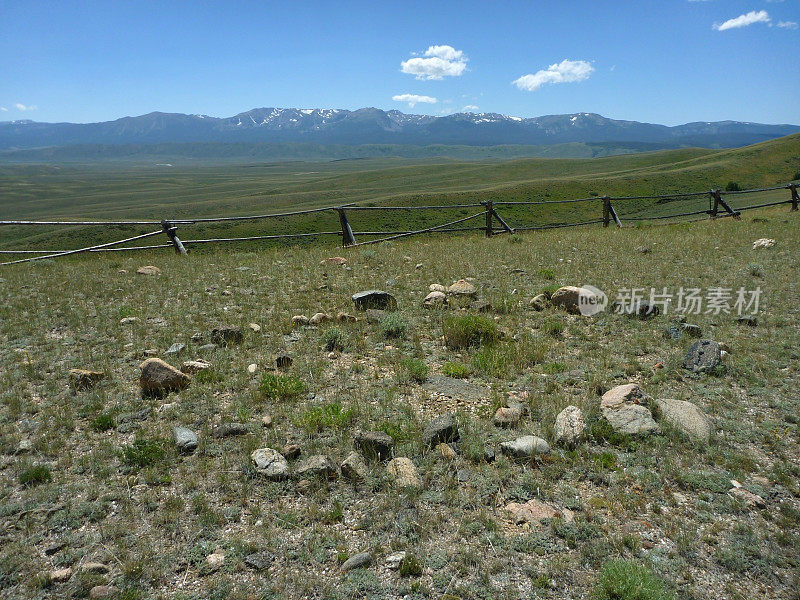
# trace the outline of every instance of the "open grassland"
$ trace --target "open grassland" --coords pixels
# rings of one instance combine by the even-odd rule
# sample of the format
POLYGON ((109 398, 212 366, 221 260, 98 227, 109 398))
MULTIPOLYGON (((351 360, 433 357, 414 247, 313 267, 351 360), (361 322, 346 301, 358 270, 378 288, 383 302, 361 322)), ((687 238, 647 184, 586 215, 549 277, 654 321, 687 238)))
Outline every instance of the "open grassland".
MULTIPOLYGON (((721 188, 733 180, 745 189, 787 183, 800 171, 800 134, 744 148, 723 151, 687 149, 590 159, 532 159, 476 161, 381 159, 212 166, 168 166, 116 164, 82 166, 70 165, 0 165, 0 219, 85 220, 171 219, 262 214, 353 203, 378 206, 382 204, 403 205, 458 204, 486 201, 547 201, 608 195, 621 196, 676 193, 721 188)), ((75 228, 65 229, 5 227, 0 231, 0 248, 59 249, 110 241, 145 232, 128 228, 75 228)), ((191 238, 267 235, 338 230, 338 217, 333 213, 266 221, 185 227, 180 236, 191 238)), ((354 231, 414 229, 455 220, 479 211, 472 209, 456 209, 444 212, 363 212, 351 216, 354 231)), ((515 227, 594 220, 602 216, 602 202, 520 208, 505 208, 500 212, 515 227)), ((651 200, 622 202, 616 207, 621 216, 636 217, 704 209, 707 198, 661 203, 651 200)), ((788 191, 767 197, 766 201, 788 198, 788 191)), ((747 196, 742 202, 757 204, 765 199, 747 196)))
MULTIPOLYGON (((749 213, 741 220, 623 229, 573 229, 497 237, 425 237, 345 252, 347 266, 319 265, 332 252, 324 247, 193 254, 96 255, 3 268, 0 278, 0 598, 80 598, 96 585, 113 584, 122 598, 410 598, 414 599, 595 598, 790 599, 800 595, 800 457, 798 217, 783 207, 749 213), (608 313, 589 318, 529 307, 534 294, 565 284, 593 284, 613 297, 619 288, 762 288, 758 327, 742 326, 729 314, 688 315, 705 338, 726 343, 731 353, 712 374, 692 374, 680 366, 692 338, 667 337, 672 312, 645 321, 608 313), (299 444, 301 459, 326 454, 336 466, 350 453, 356 430, 381 430, 393 437, 396 455, 410 458, 422 479, 418 489, 400 490, 390 481, 384 462, 369 462, 363 482, 296 475, 272 482, 255 473, 249 457, 256 448, 299 444), (653 397, 691 400, 714 422, 709 444, 692 441, 658 417, 662 432, 638 438, 614 433, 600 414, 600 394, 632 381, 653 397), (194 376, 188 388, 159 399, 141 397, 138 363, 154 353, 173 364, 202 357, 213 366, 194 376), (424 309, 421 304, 430 283, 447 283, 469 277, 491 310, 480 314, 469 308, 424 309), (448 458, 422 444, 422 430, 431 417, 454 410, 462 437, 448 458), (397 298, 400 310, 377 324, 352 309, 351 294, 369 288, 386 289, 397 298), (552 452, 529 460, 485 459, 500 443, 529 433, 550 441, 552 452), (587 437, 572 450, 554 443, 554 417, 569 404, 583 410, 587 437), (471 315, 488 333, 472 347, 444 343, 451 317, 471 315), (535 498, 561 510, 564 517, 520 525, 503 509, 535 498), (359 321, 292 328, 293 314, 352 312, 359 321), (521 400, 526 415, 510 430, 492 425, 494 410, 511 399, 521 400), (106 378, 89 390, 70 390, 70 368, 102 370, 106 378), (241 327, 245 339, 227 347, 203 347, 220 324, 241 327), (196 430, 200 444, 193 454, 178 454, 171 439, 175 425, 196 430), (469 393, 442 396, 443 374, 465 377, 469 393), (757 507, 729 494, 733 479, 764 501, 757 507), (365 551, 373 562, 343 573, 343 561, 365 551), (243 423, 241 434, 217 438, 215 426, 243 423), (276 356, 287 351, 295 361, 284 373, 274 370, 276 356), (137 275, 144 263, 160 267, 160 276, 137 275), (752 250, 753 240, 775 238, 775 247, 752 250), (53 581, 51 571, 72 568, 66 582, 53 581), (390 568, 388 557, 405 551, 399 570, 390 568), (164 354, 175 342, 186 346, 179 355, 164 354)), ((695 188, 690 165, 721 156, 705 153, 677 161, 685 166, 642 177, 640 189, 672 182, 676 189, 695 188)), ((735 179, 752 186, 786 179, 786 164, 761 177, 742 171, 735 179)), ((452 174, 519 168, 523 165, 430 166, 452 174)), ((576 174, 562 193, 608 190, 576 174)), ((247 213, 262 207, 231 196, 230 209, 247 213)), ((723 184, 737 168, 729 165, 716 180, 723 184)), ((373 178, 369 170, 333 178, 373 178)))

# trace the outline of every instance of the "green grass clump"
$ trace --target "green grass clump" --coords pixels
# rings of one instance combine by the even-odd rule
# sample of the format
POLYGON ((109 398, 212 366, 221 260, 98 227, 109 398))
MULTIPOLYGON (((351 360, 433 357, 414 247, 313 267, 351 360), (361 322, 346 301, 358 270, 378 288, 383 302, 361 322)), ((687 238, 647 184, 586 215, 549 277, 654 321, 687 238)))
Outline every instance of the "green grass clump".
POLYGON ((128 466, 141 468, 152 465, 164 459, 166 455, 165 443, 161 440, 143 437, 137 437, 131 444, 123 448, 123 460, 128 466))
POLYGON ((408 318, 398 313, 394 312, 384 315, 380 322, 380 330, 383 337, 388 339, 393 338, 405 338, 408 331, 409 325, 408 318))
POLYGON ((52 481, 52 474, 48 466, 44 465, 35 465, 37 466, 30 467, 22 471, 18 478, 19 484, 29 487, 52 481))
POLYGON ((346 346, 346 336, 344 332, 338 328, 333 327, 328 329, 327 329, 323 335, 323 342, 324 348, 328 351, 343 351, 346 346))
POLYGON ((261 377, 258 388, 261 395, 266 399, 271 400, 275 400, 279 399, 284 400, 295 398, 306 391, 306 386, 304 382, 295 376, 285 375, 278 375, 271 373, 266 373, 261 377))
POLYGON ((742 189, 741 185, 737 182, 733 181, 729 181, 726 185, 725 187, 725 191, 741 191, 742 189))
POLYGON ((471 372, 470 367, 462 363, 448 361, 442 365, 442 373, 446 376, 454 378, 468 378, 471 372))
POLYGON ((607 563, 603 568, 594 587, 592 597, 596 600, 670 600, 677 597, 668 587, 666 583, 655 575, 646 567, 629 560, 614 560, 607 563))
POLYGON ((556 338, 562 335, 565 329, 565 323, 557 318, 549 318, 544 321, 541 328, 543 332, 552 337, 556 338))
POLYGON ((409 379, 420 383, 424 382, 427 377, 429 370, 429 368, 425 362, 420 359, 410 357, 406 357, 400 361, 401 372, 404 379, 409 379))
POLYGON ((312 434, 318 433, 326 429, 342 429, 349 425, 355 417, 355 412, 353 408, 344 409, 341 404, 335 402, 310 408, 301 413, 294 421, 295 425, 304 429, 307 433, 312 434))
POLYGON ((113 416, 109 413, 104 412, 99 415, 91 422, 90 426, 93 430, 101 432, 109 430, 115 428, 115 421, 113 416))
POLYGON ((477 345, 491 345, 499 339, 500 333, 495 322, 485 317, 474 315, 467 315, 463 316, 449 316, 445 318, 442 325, 446 343, 449 349, 461 349, 477 345))
POLYGON ((399 571, 400 577, 407 577, 411 576, 418 577, 422 575, 423 571, 422 566, 414 554, 408 554, 400 562, 399 571))

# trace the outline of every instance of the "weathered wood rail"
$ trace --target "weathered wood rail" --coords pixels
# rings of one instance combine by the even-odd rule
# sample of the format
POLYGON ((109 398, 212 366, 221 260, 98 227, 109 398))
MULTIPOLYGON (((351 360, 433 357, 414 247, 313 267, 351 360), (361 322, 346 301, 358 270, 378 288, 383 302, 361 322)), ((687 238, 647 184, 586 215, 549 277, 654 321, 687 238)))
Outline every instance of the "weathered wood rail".
POLYGON ((250 241, 291 240, 329 236, 340 236, 343 247, 355 247, 379 243, 420 234, 483 231, 487 238, 498 234, 600 224, 608 228, 612 223, 620 229, 626 221, 642 222, 693 217, 714 219, 724 217, 739 219, 742 211, 790 203, 792 211, 797 211, 800 201, 797 182, 770 187, 732 191, 713 189, 709 191, 657 195, 612 197, 608 196, 561 200, 531 201, 487 201, 461 204, 391 206, 370 206, 351 204, 278 213, 242 216, 160 220, 85 221, 0 220, 0 226, 44 226, 63 227, 86 226, 108 227, 128 226, 132 227, 159 226, 158 230, 106 243, 69 250, 15 249, 0 249, 0 254, 13 255, 33 255, 27 257, 0 263, 4 266, 89 252, 133 251, 150 249, 171 248, 177 253, 184 255, 188 253, 186 246, 250 241), (332 212, 338 214, 339 230, 238 237, 221 237, 205 239, 179 239, 177 232, 179 226, 265 220, 332 212), (347 215, 359 211, 432 211, 436 213, 456 210, 475 209, 473 214, 428 227, 404 230, 354 231, 347 215), (601 217, 593 220, 512 226, 499 212, 504 208, 545 207, 570 203, 601 203, 601 217), (647 214, 618 215, 613 203, 646 201, 665 202, 689 200, 702 201, 708 197, 708 208, 668 214, 647 214), (732 207, 733 198, 755 193, 772 192, 779 190, 789 190, 789 198, 752 205, 732 207), (159 235, 167 235, 168 243, 140 246, 123 246, 129 243, 159 235), (484 226, 465 226, 466 222, 483 218, 484 226), (375 239, 357 241, 356 235, 375 239))

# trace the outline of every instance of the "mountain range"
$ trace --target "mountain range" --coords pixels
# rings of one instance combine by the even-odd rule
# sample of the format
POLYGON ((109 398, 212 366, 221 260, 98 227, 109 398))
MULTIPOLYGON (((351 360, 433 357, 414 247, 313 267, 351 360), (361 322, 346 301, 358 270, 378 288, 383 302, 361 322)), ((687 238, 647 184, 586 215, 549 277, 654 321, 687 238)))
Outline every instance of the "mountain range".
POLYGON ((697 122, 674 126, 610 119, 594 113, 581 113, 524 118, 491 113, 462 113, 437 117, 369 108, 355 110, 325 109, 258 108, 231 117, 220 118, 204 115, 156 112, 99 123, 48 123, 23 120, 0 122, 0 150, 5 154, 19 150, 84 145, 120 146, 127 145, 209 143, 283 144, 287 143, 332 144, 353 146, 365 144, 495 146, 503 145, 540 146, 575 143, 592 144, 621 143, 647 150, 690 146, 712 148, 739 147, 800 132, 800 126, 787 124, 774 125, 732 121, 697 122))

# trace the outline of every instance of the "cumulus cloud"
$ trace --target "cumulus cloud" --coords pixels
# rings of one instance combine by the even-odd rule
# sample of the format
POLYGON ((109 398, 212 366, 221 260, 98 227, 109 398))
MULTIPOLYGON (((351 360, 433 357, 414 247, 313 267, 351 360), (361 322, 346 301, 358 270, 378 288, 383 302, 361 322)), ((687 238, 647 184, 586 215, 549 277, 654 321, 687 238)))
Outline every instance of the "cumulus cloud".
POLYGON ((535 74, 526 74, 511 83, 523 91, 535 91, 545 84, 552 84, 578 82, 587 79, 594 70, 594 67, 588 62, 580 60, 574 61, 565 59, 560 63, 551 64, 547 69, 538 70, 535 74))
POLYGON ((407 102, 412 109, 417 103, 423 103, 434 104, 438 102, 437 98, 424 95, 410 94, 400 94, 392 96, 392 100, 399 102, 407 102))
POLYGON ((468 59, 461 50, 457 50, 449 45, 435 45, 430 47, 424 52, 423 57, 417 57, 401 62, 401 72, 414 75, 418 80, 440 80, 444 77, 454 77, 461 76, 465 70, 468 59))
POLYGON ((713 26, 714 30, 721 31, 744 27, 757 23, 770 23, 771 19, 767 11, 763 10, 759 11, 751 11, 734 18, 728 20, 720 24, 715 23, 713 26))
POLYGON ((21 103, 17 103, 14 105, 17 110, 22 111, 31 111, 36 110, 37 107, 33 105, 25 105, 21 103))
POLYGON ((8 109, 5 107, 0 107, 0 111, 4 112, 8 112, 8 109))
POLYGON ((461 111, 464 112, 469 112, 476 111, 480 108, 476 105, 467 105, 463 107, 462 107, 461 111))
POLYGON ((780 21, 776 24, 779 28, 794 29, 798 29, 798 23, 793 21, 780 21))

